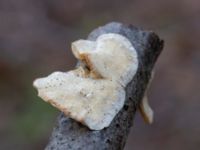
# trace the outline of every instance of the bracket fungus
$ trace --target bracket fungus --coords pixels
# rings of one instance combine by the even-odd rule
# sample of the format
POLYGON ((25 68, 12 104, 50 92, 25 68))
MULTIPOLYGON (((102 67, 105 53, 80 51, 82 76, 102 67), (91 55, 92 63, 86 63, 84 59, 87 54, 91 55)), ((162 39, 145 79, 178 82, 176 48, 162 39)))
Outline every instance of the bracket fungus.
POLYGON ((38 91, 38 95, 45 101, 50 103, 70 117, 94 130, 100 130, 106 127, 108 127, 113 119, 123 106, 125 99, 125 88, 126 86, 137 72, 138 64, 137 52, 127 38, 119 34, 111 33, 105 34, 98 37, 96 41, 84 40, 79 40, 72 43, 72 51, 74 55, 79 61, 78 65, 75 70, 73 70, 66 72, 55 72, 46 77, 35 80, 33 85, 38 91))

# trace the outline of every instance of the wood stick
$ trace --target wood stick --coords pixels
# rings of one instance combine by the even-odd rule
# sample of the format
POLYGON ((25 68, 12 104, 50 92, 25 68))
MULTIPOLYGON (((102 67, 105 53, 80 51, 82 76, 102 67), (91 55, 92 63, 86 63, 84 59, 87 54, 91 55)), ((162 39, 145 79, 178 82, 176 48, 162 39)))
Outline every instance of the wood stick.
MULTIPOLYGON (((133 124, 133 119, 140 102, 144 95, 147 86, 151 76, 151 72, 156 61, 159 55, 162 50, 164 42, 153 32, 143 31, 131 25, 124 25, 120 23, 112 22, 96 29, 89 34, 88 39, 91 40, 95 40, 99 35, 107 33, 117 33, 122 35, 128 38, 135 48, 137 50, 139 62, 139 65, 137 73, 133 78, 131 82, 127 85, 126 90, 126 98, 124 106, 114 119, 108 128, 98 131, 93 131, 89 129, 85 126, 67 117, 62 113, 58 117, 56 126, 55 126, 48 144, 45 149, 48 150, 121 150, 124 148, 128 135, 133 124)), ((114 57, 109 59, 115 59, 114 57)), ((115 61, 120 61, 119 59, 115 61)))

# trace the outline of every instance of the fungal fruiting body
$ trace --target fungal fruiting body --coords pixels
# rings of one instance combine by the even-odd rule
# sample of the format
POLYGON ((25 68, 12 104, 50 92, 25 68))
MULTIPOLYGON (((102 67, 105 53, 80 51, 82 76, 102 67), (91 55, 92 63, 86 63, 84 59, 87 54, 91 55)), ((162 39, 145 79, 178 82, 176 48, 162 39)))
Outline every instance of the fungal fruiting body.
POLYGON ((95 41, 83 40, 79 40, 72 43, 72 51, 74 55, 80 62, 76 69, 66 72, 55 72, 44 78, 36 79, 34 82, 34 87, 36 87, 38 91, 38 95, 45 101, 50 103, 62 111, 68 116, 80 122, 93 130, 100 130, 106 127, 108 127, 113 119, 123 106, 125 99, 125 88, 137 72, 138 64, 138 60, 136 51, 128 39, 122 35, 111 33, 100 35, 95 41))
POLYGON ((139 110, 145 122, 149 124, 152 124, 153 122, 154 113, 152 109, 149 104, 148 99, 147 93, 149 88, 150 88, 150 86, 154 76, 154 71, 152 71, 151 77, 146 90, 143 98, 139 106, 139 110))

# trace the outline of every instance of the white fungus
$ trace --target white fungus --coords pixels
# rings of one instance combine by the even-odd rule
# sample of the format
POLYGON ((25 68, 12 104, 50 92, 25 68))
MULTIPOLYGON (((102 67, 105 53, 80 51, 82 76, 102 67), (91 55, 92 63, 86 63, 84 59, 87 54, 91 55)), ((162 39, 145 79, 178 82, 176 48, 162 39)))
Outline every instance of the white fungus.
POLYGON ((81 63, 76 69, 66 72, 55 72, 44 78, 36 79, 34 82, 34 87, 36 87, 38 91, 38 95, 45 101, 50 103, 66 114, 68 116, 80 122, 93 130, 100 130, 106 127, 108 127, 113 119, 123 106, 125 99, 125 87, 131 80, 137 71, 138 65, 138 60, 136 51, 130 42, 127 38, 118 34, 110 33, 108 34, 104 34, 98 37, 96 41, 83 40, 79 40, 72 43, 72 51, 74 55, 81 63))

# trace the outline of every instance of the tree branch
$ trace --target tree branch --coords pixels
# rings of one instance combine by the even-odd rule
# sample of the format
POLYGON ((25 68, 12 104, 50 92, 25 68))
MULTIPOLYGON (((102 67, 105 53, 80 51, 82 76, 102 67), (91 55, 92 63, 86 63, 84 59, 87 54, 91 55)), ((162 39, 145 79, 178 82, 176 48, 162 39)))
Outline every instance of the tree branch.
MULTIPOLYGON (((124 148, 126 140, 133 122, 134 115, 139 104, 143 96, 149 80, 151 75, 151 72, 156 61, 163 47, 163 41, 159 39, 157 35, 152 32, 143 31, 131 25, 127 26, 120 23, 110 23, 102 27, 96 29, 89 35, 88 40, 94 40, 100 35, 106 33, 117 33, 122 35, 128 38, 136 49, 138 53, 139 65, 137 73, 132 80, 126 87, 126 98, 125 103, 123 108, 117 115, 114 119, 109 127, 99 131, 92 131, 83 125, 67 117, 62 113, 58 116, 57 124, 53 130, 52 135, 48 144, 45 150, 121 150, 124 148)), ((114 57, 110 59, 115 59, 114 57)), ((119 59, 115 61, 120 61, 119 59)))

